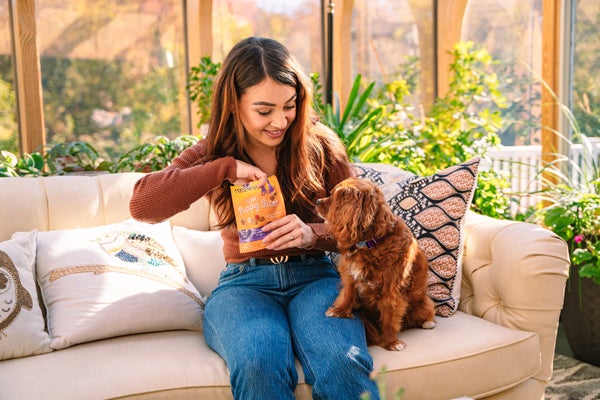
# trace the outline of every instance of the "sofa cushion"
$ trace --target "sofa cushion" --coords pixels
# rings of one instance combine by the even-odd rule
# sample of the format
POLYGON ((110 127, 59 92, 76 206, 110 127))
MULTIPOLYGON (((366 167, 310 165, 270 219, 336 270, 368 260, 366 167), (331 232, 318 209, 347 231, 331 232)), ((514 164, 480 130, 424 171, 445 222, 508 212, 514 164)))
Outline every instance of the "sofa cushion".
POLYGON ((40 231, 48 229, 48 203, 45 193, 45 189, 42 178, 29 178, 16 177, 12 178, 0 178, 0 240, 9 240, 15 232, 28 232, 34 229, 40 231))
POLYGON ((173 237, 183 259, 186 269, 188 277, 203 296, 209 296, 217 285, 220 273, 226 265, 223 254, 223 241, 220 231, 203 231, 190 229, 177 225, 173 227, 173 237))
POLYGON ((37 275, 47 310, 49 331, 52 339, 50 344, 53 349, 61 349, 77 343, 133 333, 178 329, 201 330, 203 298, 187 277, 183 262, 172 237, 169 221, 158 224, 147 224, 130 219, 119 223, 87 228, 39 232, 37 251, 37 275))
POLYGON ((476 186, 480 158, 475 158, 461 164, 444 169, 430 176, 420 177, 389 166, 375 166, 371 164, 354 164, 358 176, 372 181, 379 185, 393 211, 403 219, 411 230, 428 258, 430 267, 429 280, 429 293, 434 301, 437 315, 444 316, 452 315, 457 309, 460 297, 461 266, 464 238, 464 218, 470 207, 476 186))
MULTIPOLYGON (((77 400, 84 398, 144 398, 161 399, 184 398, 211 399, 230 399, 229 374, 224 361, 215 353, 209 349, 200 333, 188 330, 133 335, 82 344, 70 348, 33 358, 24 358, 0 363, 0 386, 4 397, 11 399, 46 399, 77 400), (35 371, 35 385, 31 384, 31 371, 35 371)), ((402 332, 401 337, 408 345, 402 353, 387 351, 375 346, 368 349, 374 355, 376 371, 386 370, 378 376, 387 389, 386 398, 391 399, 398 388, 404 388, 404 399, 449 399, 465 395, 478 398, 515 386, 536 374, 539 368, 539 344, 537 335, 502 327, 459 311, 449 318, 442 318, 434 330, 410 330, 402 332)), ((304 383, 304 376, 297 363, 300 384, 296 390, 297 398, 310 398, 310 388, 304 383)))
POLYGON ((408 345, 401 355, 376 347, 369 348, 375 360, 375 371, 385 370, 382 380, 391 387, 403 387, 407 390, 403 399, 448 399, 466 395, 473 398, 482 398, 508 389, 536 375, 540 369, 539 336, 534 333, 507 328, 474 316, 458 311, 448 318, 438 318, 436 328, 431 330, 413 329, 402 332, 399 337, 408 345), (431 384, 431 378, 435 376, 435 385, 431 384))
POLYGON ((50 338, 45 329, 45 323, 38 300, 34 276, 37 230, 24 233, 15 234, 12 239, 0 243, 0 360, 46 353, 53 350, 49 347, 50 338))

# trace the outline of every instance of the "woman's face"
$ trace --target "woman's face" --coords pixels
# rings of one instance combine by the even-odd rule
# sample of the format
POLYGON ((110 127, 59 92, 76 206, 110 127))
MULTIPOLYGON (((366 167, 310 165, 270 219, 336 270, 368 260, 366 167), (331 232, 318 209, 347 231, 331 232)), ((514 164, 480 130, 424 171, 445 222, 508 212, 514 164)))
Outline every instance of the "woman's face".
POLYGON ((287 129, 296 117, 296 99, 297 95, 294 87, 281 84, 267 78, 260 83, 247 89, 240 99, 239 106, 239 114, 247 135, 247 143, 251 146, 257 148, 276 148, 282 141, 287 129))

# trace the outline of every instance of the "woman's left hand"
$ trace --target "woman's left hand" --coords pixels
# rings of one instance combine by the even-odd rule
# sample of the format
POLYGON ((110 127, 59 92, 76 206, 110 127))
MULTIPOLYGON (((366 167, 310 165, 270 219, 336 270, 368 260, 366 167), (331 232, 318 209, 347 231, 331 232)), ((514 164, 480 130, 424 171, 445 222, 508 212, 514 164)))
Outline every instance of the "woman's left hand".
POLYGON ((270 233, 262 241, 267 244, 266 248, 270 250, 280 250, 288 248, 311 248, 315 244, 317 237, 311 227, 306 224, 295 214, 290 214, 267 224, 262 229, 270 233))

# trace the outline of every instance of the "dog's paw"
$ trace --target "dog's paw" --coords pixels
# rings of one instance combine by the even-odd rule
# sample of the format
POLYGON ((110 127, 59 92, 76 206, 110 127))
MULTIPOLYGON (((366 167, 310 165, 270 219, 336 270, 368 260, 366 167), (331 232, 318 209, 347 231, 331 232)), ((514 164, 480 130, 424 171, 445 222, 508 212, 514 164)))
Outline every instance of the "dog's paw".
POLYGON ((330 317, 341 318, 353 318, 353 315, 351 311, 350 312, 346 312, 343 310, 335 307, 331 307, 326 311, 326 315, 330 317))
POLYGON ((394 342, 387 344, 387 345, 383 347, 391 351, 402 351, 406 348, 406 344, 402 341, 400 340, 396 340, 398 341, 394 342))
POLYGON ((424 329, 433 329, 436 325, 435 321, 433 320, 429 321, 425 321, 422 325, 421 327, 424 329))

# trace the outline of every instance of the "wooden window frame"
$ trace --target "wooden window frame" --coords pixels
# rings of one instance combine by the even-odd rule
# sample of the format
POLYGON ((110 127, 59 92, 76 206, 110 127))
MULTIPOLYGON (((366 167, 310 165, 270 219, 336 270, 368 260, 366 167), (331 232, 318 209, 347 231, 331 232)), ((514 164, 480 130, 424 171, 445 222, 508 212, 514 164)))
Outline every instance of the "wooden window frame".
POLYGON ((19 149, 21 153, 30 153, 43 147, 46 141, 43 108, 40 61, 37 45, 37 38, 35 14, 35 0, 9 0, 9 15, 11 28, 15 90, 16 96, 17 118, 19 133, 19 149))

